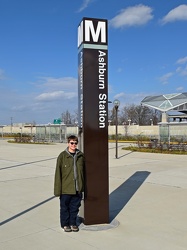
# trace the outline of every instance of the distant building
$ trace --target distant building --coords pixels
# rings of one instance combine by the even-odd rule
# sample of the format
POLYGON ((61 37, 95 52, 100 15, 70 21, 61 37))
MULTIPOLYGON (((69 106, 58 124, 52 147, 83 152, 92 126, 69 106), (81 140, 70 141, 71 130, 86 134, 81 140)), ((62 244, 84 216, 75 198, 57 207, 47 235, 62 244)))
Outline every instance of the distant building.
POLYGON ((187 92, 183 93, 181 93, 167 94, 155 96, 148 96, 144 98, 141 102, 142 105, 158 110, 162 112, 162 121, 159 125, 159 133, 160 141, 171 143, 170 142, 171 137, 174 137, 181 141, 185 140, 186 142, 187 138, 186 132, 187 130, 187 92))
POLYGON ((172 117, 173 121, 176 121, 178 119, 179 122, 183 121, 187 121, 187 92, 185 93, 181 93, 167 94, 155 96, 148 96, 144 98, 141 102, 142 105, 147 106, 151 108, 153 108, 162 112, 162 122, 168 122, 172 117), (172 114, 171 112, 172 110, 172 114))

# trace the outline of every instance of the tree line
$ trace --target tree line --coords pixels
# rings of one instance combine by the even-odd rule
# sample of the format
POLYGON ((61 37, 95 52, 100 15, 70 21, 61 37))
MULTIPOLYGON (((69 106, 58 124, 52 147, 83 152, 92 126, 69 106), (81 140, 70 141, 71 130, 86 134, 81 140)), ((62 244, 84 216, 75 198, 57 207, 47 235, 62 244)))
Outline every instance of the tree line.
MULTIPOLYGON (((118 124, 121 125, 126 125, 130 124, 139 125, 156 125, 161 121, 161 117, 162 113, 159 111, 145 106, 133 104, 130 104, 120 108, 117 113, 118 124)), ((78 111, 74 111, 74 113, 71 113, 67 110, 61 114, 61 120, 64 124, 73 126, 77 126, 78 122, 78 111)), ((108 110, 108 120, 110 125, 115 125, 116 123, 116 111, 114 107, 113 108, 108 110)))

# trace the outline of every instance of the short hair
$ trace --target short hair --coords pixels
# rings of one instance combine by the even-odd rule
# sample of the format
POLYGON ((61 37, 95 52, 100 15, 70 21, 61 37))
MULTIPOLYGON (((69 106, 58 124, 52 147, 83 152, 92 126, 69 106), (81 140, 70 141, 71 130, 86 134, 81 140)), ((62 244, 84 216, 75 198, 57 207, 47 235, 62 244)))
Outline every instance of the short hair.
POLYGON ((78 137, 74 135, 70 135, 68 138, 68 143, 72 140, 78 142, 78 137))

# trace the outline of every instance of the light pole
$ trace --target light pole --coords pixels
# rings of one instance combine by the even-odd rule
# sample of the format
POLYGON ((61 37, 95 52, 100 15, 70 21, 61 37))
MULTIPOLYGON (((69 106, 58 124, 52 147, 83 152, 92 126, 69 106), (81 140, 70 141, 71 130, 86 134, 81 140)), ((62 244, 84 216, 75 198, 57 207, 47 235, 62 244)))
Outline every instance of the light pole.
POLYGON ((120 101, 116 99, 117 100, 114 100, 113 104, 114 104, 116 119, 115 118, 116 131, 116 155, 115 156, 117 160, 118 156, 118 110, 120 103, 120 101))
POLYGON ((21 143, 22 141, 22 127, 20 127, 21 135, 21 143))
POLYGON ((11 133, 12 135, 13 122, 13 117, 10 117, 11 121, 11 133))

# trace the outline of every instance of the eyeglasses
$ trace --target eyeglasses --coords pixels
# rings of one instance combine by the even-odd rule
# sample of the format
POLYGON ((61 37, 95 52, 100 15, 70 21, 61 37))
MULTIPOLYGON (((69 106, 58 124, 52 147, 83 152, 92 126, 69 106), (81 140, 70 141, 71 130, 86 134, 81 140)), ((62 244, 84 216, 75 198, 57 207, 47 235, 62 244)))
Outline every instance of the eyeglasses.
POLYGON ((70 142, 71 145, 77 145, 79 143, 77 142, 70 142))

